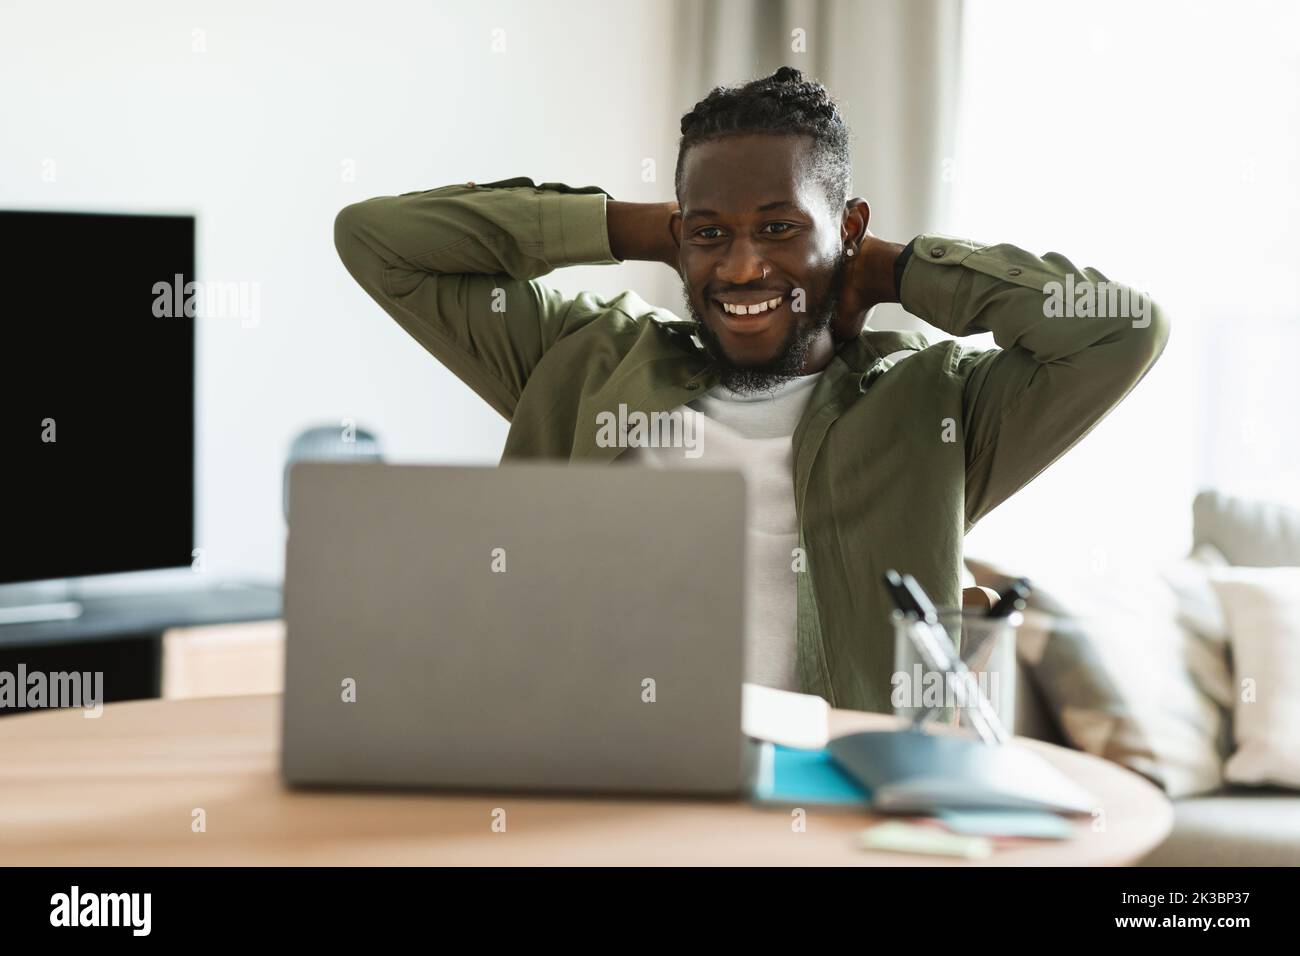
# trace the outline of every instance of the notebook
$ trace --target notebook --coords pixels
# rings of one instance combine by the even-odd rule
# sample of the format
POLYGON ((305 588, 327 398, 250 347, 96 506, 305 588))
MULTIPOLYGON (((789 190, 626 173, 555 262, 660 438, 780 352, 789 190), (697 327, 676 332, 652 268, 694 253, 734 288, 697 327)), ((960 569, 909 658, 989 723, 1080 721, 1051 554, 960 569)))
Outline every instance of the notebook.
POLYGON ((866 809, 871 801, 869 792, 837 766, 826 749, 799 749, 764 742, 760 747, 757 772, 753 790, 753 799, 760 804, 808 807, 866 809))
POLYGON ((851 734, 827 742, 829 709, 822 698, 745 684, 743 697, 745 734, 766 742, 759 750, 753 797, 757 803, 799 806, 870 808, 879 812, 933 814, 945 811, 997 811, 1087 814, 1096 806, 1096 799, 1037 754, 1019 744, 991 745, 967 736, 927 733, 911 729, 851 734))
POLYGON ((1072 781, 1043 758, 1018 744, 992 745, 967 737, 948 734, 931 734, 909 729, 851 734, 830 740, 827 750, 837 765, 872 794, 872 807, 878 811, 900 813, 934 813, 946 810, 1039 810, 1076 814, 1088 814, 1097 804, 1096 798, 1072 781))

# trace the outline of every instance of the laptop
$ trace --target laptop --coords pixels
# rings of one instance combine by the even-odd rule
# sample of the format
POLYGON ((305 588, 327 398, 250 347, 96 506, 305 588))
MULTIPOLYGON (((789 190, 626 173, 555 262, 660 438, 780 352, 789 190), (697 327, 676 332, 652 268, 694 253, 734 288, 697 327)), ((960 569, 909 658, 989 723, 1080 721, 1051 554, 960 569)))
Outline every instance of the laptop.
POLYGON ((739 472, 676 472, 558 463, 507 464, 501 467, 433 467, 350 463, 297 463, 291 470, 284 603, 287 637, 281 772, 291 785, 736 796, 746 790, 757 756, 740 732, 744 637, 744 483, 739 472))

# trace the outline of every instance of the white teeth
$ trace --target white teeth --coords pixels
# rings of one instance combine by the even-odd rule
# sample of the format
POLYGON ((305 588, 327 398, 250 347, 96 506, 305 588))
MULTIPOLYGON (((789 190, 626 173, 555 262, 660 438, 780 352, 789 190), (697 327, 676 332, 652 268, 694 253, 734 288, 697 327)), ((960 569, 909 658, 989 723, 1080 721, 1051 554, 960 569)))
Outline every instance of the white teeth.
POLYGON ((777 308, 782 301, 782 297, 778 296, 768 301, 748 306, 725 303, 721 303, 723 310, 731 314, 741 315, 754 314, 759 314, 768 310, 777 308))

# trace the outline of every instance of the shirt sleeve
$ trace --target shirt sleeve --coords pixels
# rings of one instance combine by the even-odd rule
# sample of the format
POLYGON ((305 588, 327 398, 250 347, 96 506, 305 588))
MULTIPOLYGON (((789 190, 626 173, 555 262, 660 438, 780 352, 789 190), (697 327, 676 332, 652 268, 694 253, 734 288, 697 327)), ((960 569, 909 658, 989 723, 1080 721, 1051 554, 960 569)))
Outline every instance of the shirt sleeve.
POLYGON ((335 246, 345 267, 367 293, 421 345, 509 420, 528 379, 544 353, 559 340, 603 314, 603 302, 587 293, 570 300, 537 279, 566 264, 617 264, 610 250, 606 220, 607 193, 597 187, 577 188, 520 178, 480 185, 462 184, 365 200, 345 207, 335 218, 335 246))
POLYGON ((1145 376, 1164 350, 1170 329, 1163 311, 1145 294, 1109 280, 1094 268, 1080 269, 1055 252, 1039 257, 1010 245, 989 246, 942 236, 918 236, 902 277, 901 303, 910 312, 955 337, 991 331, 998 349, 953 348, 950 372, 963 381, 961 429, 966 461, 965 504, 967 529, 1052 464, 1096 426, 1145 376))

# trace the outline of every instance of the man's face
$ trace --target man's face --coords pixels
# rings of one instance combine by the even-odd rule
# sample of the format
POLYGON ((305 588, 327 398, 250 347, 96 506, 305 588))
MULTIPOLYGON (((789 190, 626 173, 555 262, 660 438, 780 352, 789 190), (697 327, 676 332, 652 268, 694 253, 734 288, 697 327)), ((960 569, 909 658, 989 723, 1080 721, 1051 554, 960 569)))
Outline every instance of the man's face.
POLYGON ((723 367, 723 383, 744 390, 762 389, 791 376, 820 370, 833 352, 830 330, 843 263, 840 238, 842 211, 832 211, 822 186, 811 174, 809 137, 740 133, 695 146, 688 151, 683 168, 680 199, 681 219, 673 225, 679 241, 684 296, 693 318, 702 325, 701 339, 723 367))

